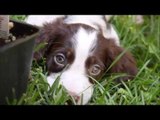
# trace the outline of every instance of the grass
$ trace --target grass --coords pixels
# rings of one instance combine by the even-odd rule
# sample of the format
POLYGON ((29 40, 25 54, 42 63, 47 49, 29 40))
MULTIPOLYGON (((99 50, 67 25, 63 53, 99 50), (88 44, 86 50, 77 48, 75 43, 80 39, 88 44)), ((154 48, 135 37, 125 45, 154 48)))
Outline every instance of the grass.
MULTIPOLYGON (((116 16, 111 19, 111 23, 113 23, 118 32, 121 41, 121 45, 131 51, 135 58, 137 62, 138 69, 138 73, 134 80, 130 81, 126 83, 123 83, 124 87, 121 87, 120 85, 113 82, 118 75, 113 75, 105 78, 94 85, 94 93, 91 100, 88 104, 91 105, 160 105, 160 16, 152 15, 148 16, 144 16, 144 23, 141 25, 136 25, 133 21, 133 16, 129 15, 124 16, 116 16)), ((29 81, 27 90, 19 100, 8 101, 8 104, 15 105, 66 105, 67 100, 74 100, 68 95, 63 87, 58 85, 59 78, 57 78, 57 82, 55 82, 51 89, 48 89, 49 86, 46 79, 47 73, 46 69, 44 65, 45 61, 44 59, 40 65, 33 61, 31 72, 31 80, 29 81)), ((23 16, 17 16, 15 15, 10 18, 22 20, 27 16, 21 15, 23 16)))

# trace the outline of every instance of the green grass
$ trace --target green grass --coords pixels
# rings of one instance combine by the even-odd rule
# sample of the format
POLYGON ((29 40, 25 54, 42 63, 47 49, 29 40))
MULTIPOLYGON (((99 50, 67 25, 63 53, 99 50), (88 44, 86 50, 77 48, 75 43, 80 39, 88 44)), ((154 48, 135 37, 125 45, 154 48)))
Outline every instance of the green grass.
MULTIPOLYGON (((113 82, 118 75, 113 75, 109 77, 105 77, 105 78, 94 85, 94 93, 91 101, 87 104, 92 105, 160 105, 160 16, 151 15, 149 16, 144 16, 145 22, 141 25, 136 25, 133 21, 133 16, 129 15, 125 16, 116 16, 111 19, 111 23, 113 23, 118 32, 121 41, 121 45, 131 51, 135 58, 137 62, 138 69, 138 73, 135 79, 126 83, 123 83, 124 87, 121 87, 120 85, 113 82)), ((14 105, 66 105, 66 101, 70 99, 74 102, 70 96, 68 95, 63 87, 58 85, 59 78, 57 78, 57 82, 55 82, 51 89, 48 89, 49 86, 46 80, 46 76, 47 74, 46 69, 44 65, 45 64, 45 60, 39 65, 34 61, 32 65, 31 76, 26 93, 24 93, 20 100, 9 101, 9 104, 14 105)), ((12 16, 13 19, 24 20, 25 16, 12 16)))
POLYGON ((12 19, 20 21, 24 21, 26 19, 27 15, 12 15, 11 14, 10 19, 12 19))

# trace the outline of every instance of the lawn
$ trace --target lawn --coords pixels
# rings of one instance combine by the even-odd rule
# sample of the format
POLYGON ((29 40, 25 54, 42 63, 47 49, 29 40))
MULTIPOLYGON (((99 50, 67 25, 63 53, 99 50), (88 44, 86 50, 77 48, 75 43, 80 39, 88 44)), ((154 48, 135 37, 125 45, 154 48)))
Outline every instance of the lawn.
MULTIPOLYGON (((127 49, 132 53, 136 60, 138 68, 138 73, 134 80, 122 84, 125 85, 122 87, 118 84, 114 83, 114 79, 119 75, 114 75, 104 78, 94 85, 94 93, 88 105, 160 105, 160 16, 152 15, 144 16, 144 22, 142 25, 138 25, 133 22, 133 15, 125 15, 123 16, 116 16, 112 18, 110 22, 114 25, 119 35, 121 42, 121 46, 127 49)), ((49 86, 46 79, 47 73, 45 66, 45 59, 39 64, 34 61, 32 65, 30 79, 28 83, 28 87, 27 90, 19 100, 14 99, 13 101, 8 101, 8 104, 13 105, 67 105, 66 101, 69 100, 73 101, 73 104, 75 104, 73 99, 68 95, 63 87, 58 85, 59 77, 50 89, 48 89, 49 86)), ((12 15, 10 18, 22 21, 27 17, 24 15, 12 15)))

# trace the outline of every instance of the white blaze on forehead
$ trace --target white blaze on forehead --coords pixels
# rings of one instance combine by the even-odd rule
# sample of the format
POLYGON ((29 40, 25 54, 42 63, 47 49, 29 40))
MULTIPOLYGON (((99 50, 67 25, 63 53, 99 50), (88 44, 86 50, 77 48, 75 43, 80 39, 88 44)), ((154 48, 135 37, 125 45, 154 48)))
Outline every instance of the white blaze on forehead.
POLYGON ((91 52, 90 50, 96 45, 97 39, 97 32, 95 31, 88 31, 80 27, 78 31, 74 36, 73 38, 75 41, 75 59, 73 63, 72 68, 73 66, 77 67, 82 70, 82 66, 84 70, 84 63, 88 57, 90 52, 91 52))
POLYGON ((89 55, 90 51, 93 46, 95 46, 97 38, 97 32, 95 31, 90 32, 80 27, 78 31, 73 37, 75 52, 75 58, 73 62, 70 66, 62 75, 62 79, 64 86, 66 86, 67 89, 78 94, 80 92, 81 92, 88 87, 89 87, 89 80, 87 76, 86 75, 85 61, 86 61, 89 55))

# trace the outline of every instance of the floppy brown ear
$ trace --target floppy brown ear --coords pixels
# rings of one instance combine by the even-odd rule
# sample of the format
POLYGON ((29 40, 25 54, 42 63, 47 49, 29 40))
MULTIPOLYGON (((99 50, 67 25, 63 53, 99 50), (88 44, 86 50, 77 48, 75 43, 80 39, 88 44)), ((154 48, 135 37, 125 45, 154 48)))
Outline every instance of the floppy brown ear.
POLYGON ((38 36, 35 41, 35 47, 34 58, 35 60, 39 60, 43 57, 46 57, 46 52, 50 47, 53 43, 53 41, 60 35, 58 34, 62 34, 62 32, 61 33, 57 31, 61 31, 60 29, 62 29, 63 20, 62 18, 58 18, 58 19, 52 22, 48 23, 44 23, 44 24, 40 31, 38 36))
POLYGON ((41 29, 38 36, 35 40, 35 44, 34 55, 34 59, 38 61, 39 60, 43 57, 44 57, 44 55, 46 48, 47 45, 49 40, 48 34, 46 32, 44 28, 41 28, 41 29))
POLYGON ((116 45, 111 40, 109 46, 107 49, 107 56, 106 60, 107 68, 111 68, 108 70, 108 73, 126 73, 127 75, 123 77, 118 78, 117 81, 132 79, 134 78, 134 77, 137 73, 137 68, 135 60, 131 53, 123 49, 123 48, 116 45), (111 67, 109 66, 112 64, 114 65, 111 67))

